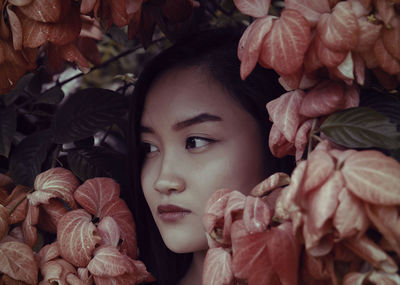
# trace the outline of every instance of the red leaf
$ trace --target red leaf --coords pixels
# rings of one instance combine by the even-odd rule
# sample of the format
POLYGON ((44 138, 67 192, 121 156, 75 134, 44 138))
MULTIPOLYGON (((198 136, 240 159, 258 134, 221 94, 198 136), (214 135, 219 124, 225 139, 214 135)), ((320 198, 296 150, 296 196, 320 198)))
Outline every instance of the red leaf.
POLYGON ((308 21, 312 27, 317 25, 320 17, 323 13, 328 13, 331 11, 328 0, 285 0, 285 8, 290 9, 296 10, 302 14, 308 21))
POLYGON ((81 267, 87 266, 92 257, 92 254, 96 245, 102 240, 96 233, 96 228, 91 221, 91 217, 84 209, 79 209, 68 212, 65 216, 63 216, 60 220, 57 227, 57 238, 59 250, 62 257, 73 265, 81 267))
POLYGON ((129 22, 129 17, 127 13, 126 4, 126 0, 104 0, 102 1, 106 1, 109 3, 111 12, 111 16, 113 23, 119 27, 126 26, 129 22))
POLYGON ((82 0, 80 8, 80 12, 83 14, 88 14, 93 10, 96 3, 97 2, 101 0, 82 0))
POLYGON ((70 43, 61 47, 60 48, 59 50, 62 58, 70 62, 72 62, 76 63, 81 70, 81 71, 85 73, 88 72, 88 71, 90 67, 87 61, 84 57, 80 52, 74 43, 70 43))
MULTIPOLYGON (((192 1, 184 0, 171 0, 169 1, 165 1, 161 8, 163 16, 165 16, 169 22, 173 23, 174 24, 181 22, 182 22, 188 18, 189 18, 192 13, 193 7, 193 3, 192 1)), ((136 12, 140 6, 139 2, 136 8, 136 12)), ((135 11, 133 11, 129 14, 133 15, 135 11)), ((131 2, 136 3, 134 2, 131 0, 131 2)))
POLYGON ((18 7, 19 10, 28 17, 36 21, 43 22, 55 22, 59 21, 62 13, 62 8, 63 6, 62 1, 66 0, 34 0, 29 4, 25 6, 18 7))
POLYGON ((282 95, 278 98, 269 102, 266 106, 270 117, 274 124, 290 143, 294 143, 295 138, 299 125, 306 119, 301 115, 299 113, 300 107, 304 98, 306 94, 302 90, 298 89, 298 90, 288 92, 282 95))
POLYGON ((273 25, 273 21, 274 17, 270 16, 263 17, 265 18, 258 19, 251 24, 244 33, 239 43, 238 52, 239 59, 241 60, 240 73, 242 79, 244 80, 252 71, 256 65, 261 51, 262 46, 262 42, 265 36, 271 29, 273 25))
POLYGON ((0 206, 0 242, 2 238, 8 234, 9 226, 9 219, 7 210, 1 203, 0 206))
POLYGON ((345 99, 344 98, 344 92, 342 84, 329 80, 320 83, 311 90, 307 94, 301 102, 301 106, 299 112, 301 115, 314 118, 324 115, 328 115, 338 110, 343 109, 345 99))
POLYGON ((32 205, 47 204, 51 198, 59 198, 66 202, 71 208, 76 208, 77 206, 73 196, 73 192, 78 188, 79 182, 75 176, 72 172, 66 169, 58 167, 59 168, 52 168, 40 174, 35 178, 34 187, 35 191, 27 196, 32 205))
POLYGON ((86 180, 82 185, 80 185, 74 193, 74 197, 77 202, 87 211, 96 217, 100 217, 102 212, 103 207, 110 201, 119 198, 120 190, 119 186, 113 179, 109 178, 94 178, 86 180))
POLYGON ((259 18, 266 16, 268 14, 271 0, 234 0, 235 5, 241 13, 254 17, 259 18))
POLYGON ((92 258, 87 266, 88 269, 93 275, 101 277, 116 277, 123 274, 128 273, 133 273, 135 270, 128 261, 128 257, 119 252, 117 248, 113 246, 101 246, 95 250, 93 260, 92 258))
POLYGON ((309 46, 311 37, 310 32, 310 27, 306 19, 298 12, 294 10, 285 9, 278 20, 276 20, 270 32, 265 37, 263 43, 260 59, 260 64, 271 67, 280 74, 291 74, 300 68, 303 62, 305 54, 309 46))
POLYGON ((204 261, 203 274, 203 279, 202 284, 215 284, 228 285, 232 283, 233 277, 232 268, 231 270, 232 258, 228 252, 221 248, 213 248, 208 250, 204 261))
POLYGON ((0 244, 0 272, 6 274, 15 280, 19 280, 25 282, 29 284, 37 284, 38 278, 38 266, 36 261, 34 257, 32 249, 27 245, 23 243, 17 242, 4 242, 0 244))
POLYGON ((351 8, 351 4, 348 2, 340 2, 334 7, 332 14, 324 14, 321 18, 317 26, 318 35, 326 46, 331 49, 335 51, 349 51, 357 46, 359 30, 357 19, 354 14, 351 8))
POLYGON ((119 198, 110 200, 107 204, 105 204, 99 217, 104 217, 109 216, 113 218, 118 225, 120 230, 120 234, 122 241, 121 246, 121 250, 127 250, 128 256, 134 259, 137 257, 136 231, 134 220, 132 215, 124 200, 119 198))
POLYGON ((363 200, 373 204, 386 205, 396 205, 400 204, 400 188, 397 186, 400 185, 400 164, 394 159, 385 155, 379 151, 367 150, 355 153, 346 160, 342 169, 343 174, 349 191, 350 191, 358 197, 363 200))

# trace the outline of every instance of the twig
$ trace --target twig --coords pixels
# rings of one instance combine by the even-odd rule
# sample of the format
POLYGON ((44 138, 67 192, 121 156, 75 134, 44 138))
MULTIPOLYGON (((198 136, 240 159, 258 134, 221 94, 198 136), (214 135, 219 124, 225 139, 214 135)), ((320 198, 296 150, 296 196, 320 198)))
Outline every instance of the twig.
MULTIPOLYGON (((104 62, 99 65, 93 67, 88 73, 84 73, 82 72, 71 77, 63 81, 57 83, 58 86, 61 86, 69 82, 89 73, 107 66, 111 63, 118 60, 119 59, 130 54, 143 47, 140 43, 139 45, 136 46, 123 52, 116 56, 104 62)), ((163 37, 153 41, 151 44, 155 44, 162 41, 163 40, 167 38, 163 37)))

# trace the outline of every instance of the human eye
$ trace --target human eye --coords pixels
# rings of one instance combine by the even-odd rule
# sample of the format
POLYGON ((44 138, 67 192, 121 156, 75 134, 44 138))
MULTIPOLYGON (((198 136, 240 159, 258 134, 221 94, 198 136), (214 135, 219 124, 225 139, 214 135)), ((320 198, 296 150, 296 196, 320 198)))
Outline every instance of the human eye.
POLYGON ((158 153, 158 148, 154 145, 148 142, 142 142, 142 148, 144 152, 147 155, 145 156, 150 156, 156 153, 157 151, 158 153))
POLYGON ((208 145, 211 143, 215 142, 215 140, 209 138, 193 136, 192 137, 188 137, 186 140, 186 143, 185 148, 188 149, 198 149, 208 145))

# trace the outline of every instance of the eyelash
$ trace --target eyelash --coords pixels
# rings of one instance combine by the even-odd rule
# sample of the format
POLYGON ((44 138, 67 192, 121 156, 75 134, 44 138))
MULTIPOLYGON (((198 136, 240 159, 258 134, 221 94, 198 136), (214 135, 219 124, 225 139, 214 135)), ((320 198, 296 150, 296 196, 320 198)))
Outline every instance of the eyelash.
MULTIPOLYGON (((211 143, 217 142, 216 141, 216 140, 208 138, 201 137, 195 136, 191 136, 193 137, 188 137, 185 142, 185 149, 189 150, 192 149, 199 149, 208 145, 211 143), (196 145, 196 141, 200 141, 205 142, 203 145, 198 146, 194 145, 189 145, 195 143, 196 145)), ((158 148, 154 145, 150 143, 146 142, 143 142, 142 145, 145 154, 150 155, 158 150, 158 148), (154 150, 152 152, 152 148, 153 146, 154 150)))

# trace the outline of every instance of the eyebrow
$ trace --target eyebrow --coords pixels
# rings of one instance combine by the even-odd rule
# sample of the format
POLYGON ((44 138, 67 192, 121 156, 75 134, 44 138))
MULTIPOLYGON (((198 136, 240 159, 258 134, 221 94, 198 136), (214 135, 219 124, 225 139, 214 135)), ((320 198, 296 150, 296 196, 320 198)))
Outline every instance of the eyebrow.
MULTIPOLYGON (((222 118, 218 116, 207 113, 203 113, 190 118, 186 119, 180 122, 175 123, 172 127, 173 130, 177 131, 188 127, 193 125, 202 123, 207 122, 211 122, 222 121, 222 118)), ((140 132, 143 133, 154 133, 154 131, 151 127, 141 126, 140 128, 140 132)))

